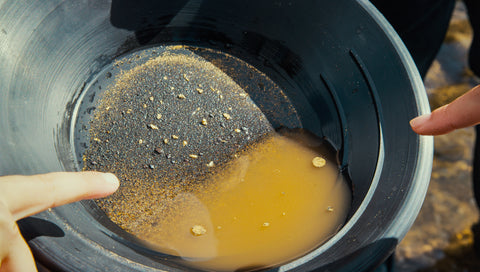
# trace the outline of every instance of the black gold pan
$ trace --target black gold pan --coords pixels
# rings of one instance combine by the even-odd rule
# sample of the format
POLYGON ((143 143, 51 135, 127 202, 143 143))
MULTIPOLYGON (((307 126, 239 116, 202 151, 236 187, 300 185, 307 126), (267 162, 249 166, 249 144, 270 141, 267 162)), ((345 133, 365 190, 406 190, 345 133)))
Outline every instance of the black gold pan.
MULTIPOLYGON (((225 60, 215 63, 239 85, 250 90, 248 94, 253 104, 245 105, 238 104, 236 111, 242 118, 250 135, 237 139, 240 146, 269 130, 301 128, 328 142, 338 153, 337 159, 342 170, 352 183, 352 207, 346 223, 331 239, 304 256, 276 267, 264 268, 271 271, 369 271, 387 258, 412 224, 422 204, 428 185, 432 163, 433 143, 431 138, 418 136, 411 131, 408 123, 411 118, 430 111, 421 79, 406 49, 393 29, 367 0, 309 1, 230 1, 202 0, 178 1, 76 0, 41 1, 0 1, 0 163, 0 175, 15 174, 31 174, 53 171, 77 171, 84 167, 83 156, 90 145, 89 125, 103 91, 113 81, 121 64, 124 70, 141 62, 135 55, 148 54, 167 46, 182 46, 197 56, 214 62, 221 56, 230 56, 234 61, 225 60), (120 63, 133 58, 132 62, 120 63)), ((53 271, 169 271, 190 270, 179 258, 158 253, 146 248, 109 221, 91 200, 53 209, 21 221, 20 225, 40 266, 53 271)), ((221 158, 228 153, 213 141, 205 141, 201 153, 214 152, 221 158)), ((214 139, 229 137, 220 126, 209 134, 214 139)), ((203 118, 226 118, 222 113, 216 117, 203 116, 197 125, 202 126, 203 118)), ((223 105, 209 104, 214 110, 223 105)), ((176 128, 171 126, 172 134, 176 136, 176 128)), ((152 155, 159 154, 152 145, 152 155)), ((187 114, 180 111, 171 114, 187 114)))

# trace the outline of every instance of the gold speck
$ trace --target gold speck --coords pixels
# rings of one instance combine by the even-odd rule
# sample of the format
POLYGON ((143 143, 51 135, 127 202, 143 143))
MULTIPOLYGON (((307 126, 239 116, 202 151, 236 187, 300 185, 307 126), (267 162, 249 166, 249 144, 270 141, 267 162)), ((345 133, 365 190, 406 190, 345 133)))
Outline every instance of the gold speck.
POLYGON ((158 113, 156 116, 156 120, 157 118, 158 120, 162 118, 162 114, 158 113))
POLYGON ((282 212, 282 216, 286 216, 286 212, 282 212))
POLYGON ((230 120, 231 119, 231 115, 227 113, 223 113, 223 117, 227 120, 230 120))
POLYGON ((182 143, 183 146, 186 146, 188 143, 185 139, 182 143))
POLYGON ((334 211, 333 207, 329 206, 327 208, 328 213, 329 212, 333 212, 334 211))
POLYGON ((210 161, 207 165, 207 167, 214 167, 215 165, 213 161, 210 161))
POLYGON ((148 98, 150 99, 148 100, 153 101, 154 99, 154 97, 152 96, 148 98))
POLYGON ((201 94, 205 91, 204 90, 200 88, 196 88, 196 91, 200 94, 201 94))
POLYGON ((100 142, 102 141, 98 138, 96 137, 92 139, 96 142, 100 142))
POLYGON ((324 158, 320 157, 315 157, 314 159, 313 157, 312 163, 314 167, 319 168, 324 167, 326 164, 326 160, 324 158))
POLYGON ((141 139, 139 139, 138 143, 141 144, 143 144, 145 142, 141 139))
POLYGON ((183 78, 188 82, 189 82, 189 79, 186 74, 183 74, 183 78))
POLYGON ((210 86, 210 88, 213 92, 217 92, 218 91, 214 88, 210 86))
POLYGON ((147 108, 147 105, 145 104, 143 104, 143 108, 147 108))
POLYGON ((223 95, 219 94, 221 95, 219 95, 220 99, 223 99, 223 95))
POLYGON ((240 133, 241 131, 241 130, 237 128, 234 130, 236 133, 240 133))
POLYGON ((148 126, 150 129, 157 130, 159 129, 158 126, 157 126, 153 124, 148 124, 148 126))
POLYGON ((132 109, 127 109, 126 113, 129 114, 132 112, 132 109))
POLYGON ((170 86, 170 89, 173 91, 175 88, 172 86, 170 86))
POLYGON ((160 104, 164 104, 163 100, 160 100, 160 104))
POLYGON ((246 97, 249 95, 246 93, 240 93, 239 95, 242 97, 246 97))
POLYGON ((222 226, 217 226, 218 231, 219 230, 222 229, 222 226))
POLYGON ((197 159, 198 157, 198 155, 194 154, 190 154, 189 156, 190 158, 197 159))
POLYGON ((164 141, 163 139, 164 144, 168 144, 169 142, 169 140, 165 138, 164 141))
POLYGON ((262 224, 262 227, 269 227, 270 225, 270 223, 266 222, 262 224))
POLYGON ((185 99, 186 98, 185 95, 181 94, 179 94, 178 97, 180 99, 185 99))
POLYGON ((230 107, 227 109, 231 111, 232 109, 232 107, 230 107))
POLYGON ((111 107, 109 106, 108 105, 105 109, 108 111, 111 107))
POLYGON ((175 135, 170 136, 173 138, 171 139, 179 139, 179 136, 175 135))
POLYGON ((200 236, 205 234, 207 231, 204 226, 200 225, 194 225, 191 229, 192 234, 196 236, 200 236))
POLYGON ((201 124, 205 126, 209 124, 208 123, 206 119, 204 117, 201 122, 201 124))
POLYGON ((168 79, 167 76, 164 76, 163 79, 166 80, 168 79))

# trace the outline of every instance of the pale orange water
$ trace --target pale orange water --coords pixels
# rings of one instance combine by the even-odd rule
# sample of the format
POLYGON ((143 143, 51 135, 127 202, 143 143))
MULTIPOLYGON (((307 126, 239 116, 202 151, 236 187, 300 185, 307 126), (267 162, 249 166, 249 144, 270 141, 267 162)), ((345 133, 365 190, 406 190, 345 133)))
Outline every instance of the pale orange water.
POLYGON ((164 215, 158 219, 158 233, 151 232, 147 235, 150 241, 155 241, 159 250, 182 257, 194 266, 205 269, 221 271, 231 271, 247 267, 266 267, 280 264, 309 252, 334 234, 344 224, 350 205, 351 193, 335 162, 327 161, 324 167, 315 167, 311 160, 321 155, 315 151, 300 144, 296 140, 274 134, 246 152, 239 154, 226 171, 215 176, 213 183, 195 193, 180 194, 170 203, 172 212, 164 215))

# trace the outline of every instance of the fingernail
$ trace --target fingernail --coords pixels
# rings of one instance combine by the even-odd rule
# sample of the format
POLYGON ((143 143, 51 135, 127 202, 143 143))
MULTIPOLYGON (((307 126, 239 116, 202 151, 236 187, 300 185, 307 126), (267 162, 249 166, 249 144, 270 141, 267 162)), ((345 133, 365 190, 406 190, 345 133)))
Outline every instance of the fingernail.
POLYGON ((424 125, 430 118, 431 114, 426 114, 419 116, 415 118, 410 121, 410 126, 413 128, 418 128, 424 125))
POLYGON ((108 182, 115 186, 117 189, 119 186, 119 181, 118 179, 114 174, 110 173, 102 173, 104 179, 108 182))

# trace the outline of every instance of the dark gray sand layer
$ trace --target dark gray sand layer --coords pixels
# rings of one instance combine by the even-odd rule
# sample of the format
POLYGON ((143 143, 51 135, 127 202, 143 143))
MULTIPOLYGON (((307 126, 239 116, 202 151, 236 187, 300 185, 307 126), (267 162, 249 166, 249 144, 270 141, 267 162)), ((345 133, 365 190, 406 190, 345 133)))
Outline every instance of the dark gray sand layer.
MULTIPOLYGON (((111 197, 98 201, 99 206, 106 212, 110 219, 124 229, 140 238, 155 226, 156 217, 169 212, 173 205, 168 205, 169 201, 181 193, 201 190, 207 186, 208 177, 224 167, 226 163, 249 144, 257 141, 269 132, 274 131, 271 123, 280 122, 276 117, 278 113, 295 117, 295 113, 280 89, 270 80, 254 68, 238 62, 234 58, 223 55, 216 55, 203 49, 188 48, 181 46, 171 46, 163 48, 155 55, 138 65, 131 65, 146 54, 139 54, 120 61, 113 66, 116 72, 112 85, 107 87, 90 123, 90 144, 84 155, 84 169, 113 172, 121 179, 121 188, 111 197), (222 63, 226 63, 249 77, 250 84, 239 84, 223 71, 222 63), (251 98, 261 92, 272 100, 261 104, 264 108, 260 109, 251 98), (196 50, 213 60, 208 61, 194 52, 196 50), (129 69, 121 70, 124 63, 128 64, 129 69), (248 69, 250 73, 243 73, 242 69, 248 69), (274 114, 268 108, 277 109, 274 114)), ((296 118, 285 118, 292 121, 296 118)))

